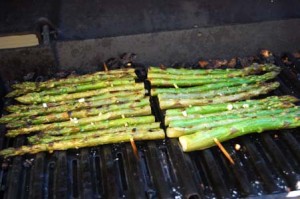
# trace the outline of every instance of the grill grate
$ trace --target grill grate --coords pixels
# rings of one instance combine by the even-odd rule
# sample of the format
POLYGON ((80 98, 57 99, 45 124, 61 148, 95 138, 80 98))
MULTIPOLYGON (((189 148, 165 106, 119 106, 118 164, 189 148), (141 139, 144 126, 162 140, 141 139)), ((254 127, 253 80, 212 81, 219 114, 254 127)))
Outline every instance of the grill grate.
MULTIPOLYGON (((78 198, 187 198, 191 199, 202 198, 231 198, 248 197, 284 193, 291 190, 299 189, 300 175, 300 140, 299 129, 276 131, 261 134, 244 136, 224 143, 224 146, 236 162, 235 166, 230 164, 217 147, 201 151, 189 153, 182 153, 178 141, 174 139, 159 141, 137 142, 139 159, 136 158, 129 143, 125 143, 51 153, 40 153, 36 155, 27 155, 2 161, 0 172, 0 198, 69 198, 73 199, 78 198), (235 144, 241 144, 241 149, 237 151, 234 148, 235 144)), ((278 79, 282 86, 273 94, 290 94, 300 97, 300 84, 295 73, 289 68, 285 67, 278 79)), ((0 140, 0 147, 4 148, 8 146, 21 146, 25 141, 25 137, 20 137, 14 140, 3 137, 5 129, 1 128, 2 136, 0 140)), ((157 99, 151 99, 153 112, 158 120, 162 121, 163 115, 157 108, 157 99)), ((285 66, 278 58, 274 60, 277 65, 285 66)))

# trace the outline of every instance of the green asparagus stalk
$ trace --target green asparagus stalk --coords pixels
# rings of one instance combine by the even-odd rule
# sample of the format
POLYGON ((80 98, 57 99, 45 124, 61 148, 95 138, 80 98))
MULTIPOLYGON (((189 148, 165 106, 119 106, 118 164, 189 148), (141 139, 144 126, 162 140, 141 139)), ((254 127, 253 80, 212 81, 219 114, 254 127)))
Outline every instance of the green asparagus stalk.
POLYGON ((213 90, 215 89, 232 87, 233 86, 244 85, 243 83, 239 82, 220 82, 222 83, 207 84, 199 86, 188 87, 182 88, 151 88, 151 96, 156 96, 159 94, 167 93, 171 94, 180 93, 186 94, 187 93, 195 93, 207 91, 213 90))
POLYGON ((140 124, 144 124, 151 123, 155 121, 155 118, 152 116, 141 116, 137 117, 126 118, 111 120, 107 120, 99 122, 92 123, 81 126, 67 127, 68 128, 50 130, 48 131, 44 131, 44 134, 53 135, 67 135, 79 132, 95 131, 96 130, 112 128, 113 127, 128 126, 140 124))
POLYGON ((244 84, 251 83, 259 81, 266 81, 272 79, 273 79, 280 73, 276 71, 272 71, 267 73, 263 75, 253 75, 242 78, 242 77, 227 78, 219 79, 210 78, 200 79, 180 79, 179 80, 180 76, 178 76, 178 79, 170 79, 172 80, 166 79, 161 79, 157 78, 151 79, 147 78, 150 80, 152 86, 173 86, 175 85, 179 87, 192 86, 207 84, 217 83, 226 82, 239 82, 240 84, 244 84))
POLYGON ((208 105, 201 106, 197 106, 185 108, 175 109, 170 109, 166 110, 166 115, 168 116, 172 116, 183 115, 184 112, 186 115, 195 114, 206 114, 219 112, 226 111, 229 109, 237 109, 248 108, 259 105, 264 104, 269 104, 271 105, 275 103, 281 102, 289 104, 290 103, 294 103, 299 101, 299 99, 298 99, 293 96, 286 95, 288 96, 271 96, 263 99, 255 100, 249 100, 231 103, 212 104, 208 105))
POLYGON ((213 90, 199 93, 176 93, 172 94, 168 93, 163 93, 158 96, 160 96, 160 100, 171 99, 197 99, 210 98, 214 97, 227 95, 231 94, 235 94, 251 90, 255 90, 264 85, 262 84, 249 84, 251 85, 246 85, 231 87, 227 87, 229 88, 224 87, 220 89, 213 90))
POLYGON ((222 126, 250 119, 252 117, 240 117, 242 118, 238 118, 222 120, 214 121, 210 123, 202 123, 198 125, 195 125, 191 127, 168 127, 167 130, 166 135, 167 133, 167 137, 172 138, 177 138, 181 136, 186 135, 192 134, 197 132, 207 130, 221 126, 222 126))
POLYGON ((167 136, 172 138, 173 137, 179 137, 181 136, 190 134, 209 129, 237 122, 251 119, 259 117, 273 116, 274 115, 278 116, 282 115, 283 116, 287 114, 294 113, 300 113, 300 109, 294 108, 290 108, 288 109, 281 109, 267 110, 263 110, 255 112, 247 112, 239 114, 225 115, 216 116, 215 119, 212 117, 205 118, 199 119, 197 123, 196 120, 192 121, 193 125, 188 124, 186 125, 182 124, 178 125, 179 122, 173 126, 182 126, 180 127, 169 127, 167 130, 167 136))
POLYGON ((137 140, 149 140, 164 139, 165 135, 162 129, 155 129, 141 130, 133 133, 130 128, 128 131, 124 131, 116 134, 107 134, 102 136, 82 138, 78 139, 67 140, 57 141, 52 143, 40 144, 29 146, 22 146, 19 148, 10 148, 0 151, 0 156, 4 156, 6 157, 27 154, 25 153, 35 154, 43 151, 47 151, 51 152, 57 150, 65 150, 74 148, 78 149, 79 148, 97 146, 107 144, 115 143, 128 142, 132 139, 137 140))
MULTIPOLYGON (((144 95, 145 94, 141 93, 140 94, 127 96, 125 97, 111 97, 110 99, 106 99, 97 101, 85 102, 81 102, 75 101, 72 103, 59 106, 46 108, 28 110, 27 112, 14 113, 7 115, 6 115, 1 118, 0 119, 0 123, 7 123, 17 121, 23 118, 28 118, 28 117, 44 115, 54 113, 59 113, 68 112, 76 110, 81 110, 81 109, 97 107, 102 110, 106 110, 109 108, 114 109, 119 107, 120 108, 125 108, 129 106, 130 108, 130 104, 134 103, 141 104, 146 103, 143 101, 144 95), (111 105, 114 104, 116 105, 111 105)), ((146 101, 149 98, 145 98, 146 101)))
POLYGON ((70 121, 53 123, 46 124, 34 125, 27 127, 10 130, 8 131, 6 135, 10 137, 14 137, 18 135, 27 134, 28 134, 32 132, 42 131, 55 129, 59 129, 67 127, 78 127, 87 124, 93 124, 94 122, 98 122, 111 119, 116 119, 120 118, 137 116, 146 115, 150 115, 151 113, 151 108, 150 106, 146 106, 141 108, 140 107, 131 109, 119 110, 120 111, 109 112, 104 114, 92 117, 78 119, 76 118, 70 118, 70 121))
POLYGON ((30 110, 37 109, 42 109, 59 106, 67 104, 73 104, 79 102, 77 101, 82 101, 82 100, 86 102, 103 100, 106 99, 110 100, 112 98, 121 98, 119 97, 125 98, 129 96, 135 95, 142 96, 146 93, 145 92, 142 88, 141 90, 137 90, 117 91, 111 91, 99 95, 86 98, 76 99, 71 100, 67 101, 63 101, 51 103, 46 103, 46 108, 45 106, 44 108, 45 104, 31 105, 30 106, 26 105, 11 105, 6 107, 5 109, 10 112, 15 113, 22 112, 26 112, 30 110))
MULTIPOLYGON (((255 64, 248 67, 244 68, 240 70, 232 71, 231 73, 203 74, 183 74, 185 73, 180 74, 180 79, 187 79, 191 80, 200 79, 220 79, 238 77, 242 77, 244 76, 257 74, 263 72, 276 71, 280 71, 280 67, 271 64, 265 65, 261 65, 255 64)), ((160 71, 154 71, 150 69, 148 75, 148 79, 152 80, 153 79, 176 79, 178 78, 178 74, 170 74, 160 71)))
POLYGON ((93 116, 106 114, 113 111, 124 111, 128 110, 128 113, 130 110, 134 110, 138 108, 142 109, 146 106, 150 107, 150 105, 149 98, 146 98, 139 101, 135 101, 129 102, 122 104, 114 104, 98 108, 84 109, 76 111, 71 111, 60 113, 55 113, 43 116, 31 116, 22 120, 23 119, 21 119, 16 122, 9 123, 5 126, 8 128, 13 128, 24 127, 30 125, 35 125, 49 123, 54 122, 58 122, 67 121, 71 119, 69 118, 77 118, 77 119, 90 117, 93 116))
POLYGON ((252 97, 264 94, 266 94, 271 91, 279 87, 280 84, 277 82, 272 82, 274 83, 269 83, 265 84, 261 87, 255 90, 252 90, 231 95, 202 99, 176 99, 160 100, 160 95, 158 95, 160 106, 161 109, 176 108, 193 106, 197 105, 197 106, 201 105, 214 104, 220 103, 231 102, 239 100, 243 100, 248 99, 252 97))
POLYGON ((181 68, 177 69, 173 68, 166 68, 162 69, 158 67, 154 67, 152 66, 148 69, 148 73, 162 73, 176 75, 183 75, 181 74, 188 75, 199 75, 216 74, 223 74, 235 72, 241 69, 197 69, 197 70, 181 68))
POLYGON ((56 88, 54 87, 60 88, 67 85, 70 87, 75 87, 79 84, 95 83, 97 82, 104 81, 108 81, 106 82, 112 81, 116 79, 134 79, 135 75, 134 73, 126 73, 122 74, 108 75, 92 76, 88 78, 83 78, 82 76, 78 76, 76 79, 72 78, 63 79, 57 80, 50 80, 46 82, 41 82, 37 83, 33 82, 25 82, 27 83, 23 85, 25 87, 23 88, 16 89, 6 95, 6 97, 15 97, 26 94, 32 92, 39 92, 41 91, 56 88), (60 81, 63 80, 65 81, 60 81))
POLYGON ((152 129, 156 129, 160 128, 160 123, 157 122, 155 123, 144 124, 131 126, 126 127, 122 127, 112 128, 94 131, 86 132, 81 133, 83 132, 76 133, 69 135, 57 136, 53 136, 45 134, 30 136, 28 139, 29 143, 32 144, 48 143, 53 142, 65 140, 69 140, 76 139, 84 138, 97 137, 102 136, 108 134, 117 134, 121 132, 128 131, 134 132, 138 131, 144 131, 152 129))
POLYGON ((87 91, 78 93, 64 94, 52 96, 50 95, 40 96, 39 93, 30 93, 20 97, 16 98, 16 100, 22 103, 27 104, 36 104, 40 103, 57 102, 71 100, 76 99, 89 97, 93 96, 97 96, 101 94, 114 91, 139 90, 144 88, 144 85, 141 83, 137 83, 130 85, 126 85, 109 87, 101 89, 87 91))
POLYGON ((130 85, 135 83, 135 81, 134 79, 130 77, 131 78, 121 79, 116 79, 109 81, 90 82, 85 84, 73 85, 72 84, 70 85, 63 86, 52 88, 54 89, 49 89, 38 92, 40 96, 49 95, 56 95, 68 93, 74 93, 81 92, 85 91, 98 89, 105 88, 111 86, 111 87, 115 86, 126 85, 130 85))
POLYGON ((121 85, 129 84, 135 82, 134 78, 129 76, 129 77, 118 78, 114 79, 108 79, 104 81, 99 80, 97 81, 89 82, 78 84, 72 84, 62 85, 57 87, 44 89, 45 90, 37 89, 33 90, 23 89, 17 89, 7 94, 6 97, 14 97, 22 95, 33 92, 37 92, 41 95, 54 95, 68 93, 80 92, 88 90, 98 89, 99 88, 103 88, 107 86, 114 85, 116 86, 121 85))
POLYGON ((119 70, 105 71, 97 72, 92 74, 88 74, 79 76, 69 77, 61 79, 53 79, 43 82, 35 83, 37 82, 25 82, 12 85, 13 88, 18 89, 23 89, 27 90, 34 91, 37 89, 47 88, 46 89, 68 84, 79 84, 83 83, 96 81, 101 80, 115 79, 128 76, 135 77, 135 74, 134 69, 123 69, 119 70))
POLYGON ((214 114, 208 114, 202 117, 200 116, 194 116, 194 118, 188 118, 182 119, 180 120, 181 117, 175 118, 172 119, 169 124, 170 127, 188 127, 204 123, 215 122, 213 121, 231 119, 243 117, 250 117, 258 115, 277 114, 287 111, 290 112, 299 111, 299 107, 291 107, 287 108, 279 106, 276 107, 272 107, 271 109, 266 109, 268 108, 264 107, 260 110, 260 107, 251 108, 244 110, 238 110, 222 112, 218 114, 212 113, 214 114))
POLYGON ((188 152, 188 151, 201 150, 211 147, 215 145, 214 138, 215 138, 222 142, 244 135, 251 133, 260 133, 264 131, 273 130, 286 129, 295 128, 300 126, 300 121, 299 114, 286 114, 288 115, 278 117, 274 116, 264 117, 255 118, 226 125, 227 126, 222 126, 208 130, 200 131, 196 133, 189 135, 185 135, 178 138, 182 147, 183 151, 188 152))

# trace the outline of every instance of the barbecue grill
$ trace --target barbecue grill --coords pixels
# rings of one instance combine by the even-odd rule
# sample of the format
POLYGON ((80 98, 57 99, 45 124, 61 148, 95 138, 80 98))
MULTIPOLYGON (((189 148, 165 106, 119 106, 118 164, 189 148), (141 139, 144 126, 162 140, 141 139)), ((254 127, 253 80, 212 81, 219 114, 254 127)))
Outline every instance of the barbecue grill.
MULTIPOLYGON (((98 1, 88 2, 58 1, 1 1, 0 36, 30 34, 36 35, 40 45, 22 48, 4 49, 0 50, 1 97, 7 92, 7 86, 17 80, 41 81, 53 77, 69 75, 72 71, 84 73, 103 69, 104 62, 112 69, 123 67, 134 67, 140 81, 145 81, 146 88, 150 90, 150 84, 146 80, 147 68, 150 64, 176 67, 199 68, 204 62, 206 67, 242 67, 254 62, 263 63, 275 63, 283 68, 278 80, 282 86, 271 94, 289 94, 300 98, 300 56, 298 52, 300 44, 299 27, 300 23, 299 14, 300 3, 296 1, 285 2, 277 1, 245 1, 241 2, 225 1, 167 1, 154 3, 150 1, 141 2, 133 0, 124 2, 98 1), (270 51, 260 50, 267 47, 270 51)), ((189 153, 183 153, 177 139, 167 139, 159 141, 137 141, 138 159, 129 143, 106 145, 97 147, 20 156, 1 160, 0 177, 0 198, 163 198, 253 198, 260 197, 279 198, 296 195, 300 190, 300 140, 299 129, 266 132, 258 135, 248 135, 222 143, 236 163, 232 166, 217 147, 189 153), (235 148, 236 144, 241 145, 240 149, 235 148)), ((1 126, 0 149, 11 146, 18 147, 26 142, 26 136, 20 136, 14 139, 4 137, 6 129, 1 126)), ((159 108, 157 98, 151 99, 152 112, 158 121, 163 123, 164 113, 159 108)), ((1 109, 5 101, 1 99, 1 109)))

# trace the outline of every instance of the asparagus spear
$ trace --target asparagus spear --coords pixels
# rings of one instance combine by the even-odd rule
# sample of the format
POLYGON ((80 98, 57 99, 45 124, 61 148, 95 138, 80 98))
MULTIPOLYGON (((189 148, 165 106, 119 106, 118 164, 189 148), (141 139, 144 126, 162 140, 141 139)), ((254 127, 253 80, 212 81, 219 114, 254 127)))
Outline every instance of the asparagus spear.
POLYGON ((222 83, 207 84, 199 86, 188 87, 182 88, 151 88, 151 96, 157 96, 158 94, 167 93, 173 94, 176 93, 195 93, 217 89, 227 87, 227 88, 230 87, 239 85, 243 85, 243 83, 239 82, 220 82, 222 83))
POLYGON ((84 77, 86 76, 79 76, 76 78, 71 78, 55 80, 50 80, 46 82, 41 82, 37 83, 33 82, 27 82, 23 84, 23 88, 19 88, 14 90, 6 95, 6 97, 14 97, 26 94, 26 93, 35 92, 39 92, 44 90, 51 89, 56 87, 59 88, 60 86, 64 86, 66 85, 75 87, 79 84, 83 84, 96 82, 103 81, 112 81, 115 79, 121 79, 119 78, 126 79, 124 78, 130 79, 134 79, 135 75, 134 73, 125 73, 123 74, 119 73, 121 74, 108 75, 104 75, 92 76, 85 78, 84 77))
POLYGON ((156 78, 152 79, 149 79, 151 83, 152 86, 172 86, 176 85, 180 87, 201 85, 206 84, 218 83, 223 82, 240 82, 240 84, 244 84, 251 83, 259 81, 266 81, 274 78, 280 73, 276 71, 272 71, 267 73, 263 75, 256 75, 248 76, 243 78, 239 77, 230 78, 216 79, 212 78, 202 79, 177 79, 169 80, 156 78))
POLYGON ((263 84, 265 85, 255 90, 252 90, 232 95, 216 97, 215 98, 197 99, 176 99, 160 100, 160 95, 158 95, 160 106, 161 109, 176 108, 193 106, 198 105, 202 105, 213 104, 229 102, 248 99, 252 97, 264 94, 266 94, 280 86, 278 82, 272 82, 274 83, 263 84))
POLYGON ((58 129, 68 127, 72 128, 73 127, 79 127, 82 125, 89 124, 93 124, 94 122, 98 122, 110 119, 115 119, 120 118, 144 115, 148 115, 151 114, 151 108, 150 106, 146 106, 142 108, 137 108, 121 110, 112 112, 110 112, 100 115, 92 117, 78 119, 76 118, 70 118, 70 121, 56 123, 42 124, 38 125, 34 125, 27 127, 10 130, 8 131, 6 135, 10 137, 14 137, 18 135, 27 134, 31 133, 32 132, 50 130, 54 129, 58 129))
POLYGON ((54 102, 47 103, 46 102, 46 107, 44 107, 45 104, 39 104, 35 105, 33 104, 29 106, 27 105, 22 105, 20 104, 16 105, 12 105, 5 107, 5 110, 12 113, 26 112, 30 110, 37 109, 43 109, 51 107, 55 107, 67 104, 73 104, 78 102, 79 101, 84 100, 85 102, 102 100, 105 99, 110 99, 113 97, 124 97, 132 95, 143 95, 145 94, 144 90, 129 90, 127 91, 113 91, 102 94, 95 96, 90 97, 82 99, 75 99, 66 101, 54 102))
MULTIPOLYGON (((267 71, 280 71, 280 67, 271 64, 267 65, 261 65, 255 64, 248 67, 244 68, 240 70, 233 71, 230 73, 204 74, 206 75, 200 74, 183 74, 185 73, 180 74, 180 79, 187 79, 191 80, 198 79, 215 79, 226 78, 239 77, 256 74, 267 71)), ((160 71, 152 71, 150 68, 148 75, 148 79, 176 79, 178 78, 178 74, 170 74, 160 71)))
POLYGON ((194 124, 185 124, 187 125, 182 124, 178 125, 179 124, 174 124, 175 127, 170 127, 167 129, 167 133, 168 137, 181 137, 179 136, 190 134, 209 129, 220 126, 222 126, 233 123, 259 117, 263 117, 270 116, 270 117, 276 114, 276 116, 282 115, 283 116, 287 114, 288 113, 293 113, 300 112, 300 108, 290 108, 288 109, 284 109, 264 110, 256 112, 244 112, 246 113, 228 115, 224 114, 219 116, 214 117, 216 118, 211 117, 199 119, 198 122, 195 120, 192 122, 190 122, 194 124), (181 127, 176 127, 176 126, 180 126, 181 127))
POLYGON ((300 108, 298 107, 283 107, 280 105, 275 105, 275 106, 268 109, 268 107, 256 107, 247 109, 228 111, 217 113, 208 114, 204 116, 194 115, 189 118, 180 119, 183 117, 177 116, 173 116, 177 118, 172 118, 169 124, 170 127, 186 127, 191 126, 202 123, 213 122, 217 120, 222 120, 236 118, 248 116, 251 117, 251 116, 255 116, 255 114, 266 114, 273 113, 275 114, 280 113, 284 111, 296 111, 300 108))
POLYGON ((137 117, 126 118, 111 120, 107 120, 84 125, 82 126, 77 126, 60 129, 56 129, 47 131, 44 131, 45 134, 52 135, 66 135, 79 132, 93 131, 95 130, 106 129, 114 127, 127 126, 139 124, 145 124, 150 123, 155 121, 155 118, 152 116, 141 116, 137 117))
POLYGON ((245 135, 251 133, 260 133, 264 131, 270 130, 274 130, 295 128, 300 126, 300 121, 299 114, 292 113, 284 116, 277 116, 279 117, 274 116, 264 117, 255 118, 226 125, 227 126, 222 126, 208 130, 200 131, 196 133, 189 135, 185 135, 178 138, 182 147, 183 151, 187 152, 189 151, 206 149, 215 145, 213 138, 217 138, 221 142, 232 139, 239 136, 245 135))
POLYGON ((107 144, 125 142, 129 142, 132 137, 135 140, 149 140, 164 139, 165 135, 162 129, 151 129, 145 130, 141 129, 140 131, 133 132, 130 128, 128 131, 124 131, 116 134, 108 134, 101 136, 76 139, 69 140, 57 141, 52 143, 40 144, 29 146, 22 146, 18 148, 8 148, 0 151, 0 156, 4 156, 6 157, 26 154, 27 153, 33 154, 38 153, 43 151, 47 151, 51 152, 57 150, 65 150, 74 148, 79 149, 77 148, 89 147, 107 144))
MULTIPOLYGON (((51 107, 47 108, 35 109, 29 110, 26 112, 15 113, 3 116, 4 117, 0 118, 0 123, 7 123, 17 121, 23 118, 29 117, 49 114, 54 113, 59 113, 68 112, 76 110, 80 110, 85 108, 89 108, 98 107, 100 111, 101 110, 106 110, 110 108, 113 109, 124 108, 128 107, 132 103, 136 104, 136 105, 141 103, 141 104, 145 103, 143 99, 145 94, 141 93, 137 95, 128 96, 124 97, 111 97, 109 100, 107 99, 97 101, 85 102, 81 102, 75 101, 72 103, 59 106, 51 107)), ((145 98, 146 101, 149 98, 145 98)))
POLYGON ((17 97, 16 100, 22 103, 27 104, 36 104, 40 103, 57 102, 82 98, 83 98, 100 95, 104 93, 115 91, 138 90, 143 89, 144 85, 141 83, 137 83, 130 85, 126 85, 110 87, 105 88, 96 90, 92 90, 78 93, 64 94, 57 95, 53 96, 49 95, 42 96, 37 93, 30 93, 23 96, 17 97))
POLYGON ((194 99, 209 98, 231 94, 235 94, 251 90, 255 90, 260 87, 264 85, 262 84, 249 84, 251 85, 246 85, 231 87, 227 87, 229 88, 223 87, 224 88, 209 91, 197 93, 176 93, 172 94, 168 93, 163 93, 158 96, 160 96, 160 100, 169 99, 194 99))
POLYGON ((35 83, 37 82, 25 82, 12 85, 13 88, 18 89, 23 89, 27 90, 34 91, 37 89, 47 88, 51 88, 62 85, 71 84, 76 84, 95 81, 100 80, 114 79, 128 76, 135 77, 135 74, 134 69, 123 69, 119 70, 105 71, 98 72, 91 74, 89 74, 78 76, 69 77, 61 79, 53 79, 43 82, 35 83))
POLYGON ((71 118, 85 118, 98 115, 101 114, 106 114, 113 111, 123 111, 130 112, 130 110, 134 110, 138 108, 142 109, 146 106, 150 107, 150 105, 149 98, 146 98, 139 101, 128 102, 123 104, 114 104, 98 108, 84 109, 75 111, 71 111, 60 113, 54 113, 49 115, 41 116, 31 116, 22 120, 18 120, 17 122, 8 123, 5 127, 11 128, 24 127, 28 125, 33 125, 49 123, 54 122, 68 121, 71 118))
POLYGON ((6 110, 13 113, 26 112, 30 110, 37 109, 42 109, 44 110, 46 108, 59 106, 67 104, 73 104, 78 102, 79 101, 83 100, 86 102, 103 100, 104 99, 109 99, 117 97, 119 98, 120 97, 124 98, 124 97, 136 95, 142 96, 146 93, 145 92, 142 88, 141 90, 137 90, 117 91, 110 91, 99 95, 86 98, 82 99, 75 99, 67 101, 63 101, 51 103, 47 103, 46 102, 46 107, 44 107, 45 104, 31 105, 30 106, 26 105, 12 105, 5 107, 6 110))
POLYGON ((216 74, 222 74, 231 73, 239 70, 241 69, 199 69, 195 70, 182 68, 177 69, 171 68, 165 68, 163 69, 156 67, 151 66, 148 70, 148 73, 161 73, 177 75, 183 75, 181 74, 190 75, 199 75, 216 74))
POLYGON ((72 85, 68 85, 52 88, 54 89, 49 89, 38 92, 40 96, 49 95, 55 95, 69 93, 74 93, 86 91, 91 90, 99 89, 111 86, 111 87, 115 86, 124 85, 128 85, 136 83, 134 79, 130 77, 131 78, 121 79, 117 79, 109 81, 90 82, 85 84, 72 85))
POLYGON ((280 102, 287 103, 287 104, 292 103, 298 102, 300 100, 292 96, 287 96, 289 95, 285 96, 271 96, 263 99, 257 100, 249 100, 231 103, 212 104, 208 105, 200 106, 196 106, 182 109, 170 109, 166 110, 166 115, 168 116, 172 116, 181 115, 184 113, 188 115, 191 114, 205 114, 219 112, 226 111, 229 109, 227 108, 238 109, 252 107, 258 105, 267 103, 272 105, 272 104, 280 102))
POLYGON ((242 118, 237 118, 231 119, 221 120, 205 123, 198 124, 190 127, 168 127, 167 130, 166 135, 167 133, 167 137, 172 138, 177 138, 184 135, 187 135, 199 132, 200 131, 208 130, 213 128, 230 124, 242 121, 247 120, 252 117, 240 117, 242 118))
POLYGON ((57 141, 68 140, 83 138, 97 137, 102 136, 108 134, 117 134, 121 132, 128 131, 129 133, 130 129, 133 132, 140 131, 144 131, 152 129, 157 129, 160 127, 160 123, 156 122, 155 123, 151 123, 124 127, 111 128, 107 129, 93 131, 87 132, 81 133, 83 132, 76 133, 69 135, 57 136, 53 136, 45 134, 30 136, 28 139, 29 143, 32 144, 48 143, 57 141))

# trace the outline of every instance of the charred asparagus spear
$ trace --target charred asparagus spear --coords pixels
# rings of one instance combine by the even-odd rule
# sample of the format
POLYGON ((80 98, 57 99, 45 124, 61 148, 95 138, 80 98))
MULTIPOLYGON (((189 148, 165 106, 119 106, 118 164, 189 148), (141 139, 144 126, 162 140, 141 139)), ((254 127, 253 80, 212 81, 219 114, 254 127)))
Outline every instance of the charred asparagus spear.
POLYGON ((32 144, 48 143, 57 141, 68 140, 76 139, 85 138, 97 137, 109 134, 117 134, 121 132, 128 131, 136 132, 137 131, 143 131, 160 128, 160 123, 156 122, 157 123, 152 123, 137 125, 125 127, 119 127, 106 129, 93 131, 87 132, 81 133, 83 132, 76 133, 69 135, 57 136, 53 136, 45 134, 35 135, 28 138, 29 143, 32 144))
POLYGON ((89 124, 93 126, 98 126, 96 125, 92 125, 97 122, 99 123, 109 119, 114 119, 128 117, 147 115, 151 115, 151 107, 149 106, 144 106, 146 107, 131 109, 127 109, 111 112, 110 112, 100 115, 92 117, 78 119, 76 118, 70 118, 70 121, 53 123, 46 124, 34 125, 27 127, 10 130, 7 132, 6 136, 13 137, 18 136, 16 135, 28 134, 32 132, 42 131, 56 129, 66 129, 66 127, 68 127, 76 129, 77 127, 81 127, 83 125, 89 124))
POLYGON ((69 100, 70 101, 63 101, 51 103, 42 104, 34 105, 35 104, 29 105, 19 105, 21 104, 7 106, 5 109, 10 112, 13 113, 26 112, 30 110, 37 109, 43 109, 43 110, 51 107, 55 107, 68 104, 72 104, 77 103, 82 101, 85 102, 89 102, 102 100, 106 99, 109 100, 113 98, 125 98, 127 97, 139 95, 140 96, 144 96, 145 92, 142 88, 141 90, 137 90, 117 91, 112 91, 95 96, 85 98, 69 100))
POLYGON ((183 151, 187 152, 189 151, 206 149, 215 145, 214 138, 218 139, 221 142, 235 138, 239 136, 245 135, 251 133, 260 133, 264 131, 284 129, 295 128, 300 126, 300 121, 299 114, 291 113, 292 114, 287 114, 283 116, 274 116, 254 118, 248 120, 236 122, 228 125, 222 126, 208 130, 200 131, 196 133, 189 135, 180 136, 179 140, 182 147, 183 151))
POLYGON ((219 103, 231 102, 239 100, 243 100, 248 99, 252 97, 264 94, 266 94, 280 86, 278 82, 274 82, 272 83, 268 83, 261 87, 255 90, 252 90, 236 94, 226 96, 222 96, 213 98, 199 99, 168 99, 160 100, 160 95, 158 95, 160 105, 161 109, 176 108, 193 106, 198 105, 216 104, 219 103))
POLYGON ((143 99, 145 95, 141 93, 136 95, 128 96, 119 98, 117 97, 113 97, 108 100, 109 99, 99 100, 100 101, 82 102, 75 101, 72 103, 53 107, 37 109, 33 109, 26 112, 14 113, 7 115, 6 115, 1 118, 0 119, 0 123, 7 123, 17 121, 23 118, 32 118, 32 116, 37 116, 49 114, 61 113, 66 112, 70 113, 70 111, 79 110, 96 107, 101 111, 102 110, 109 110, 109 108, 116 110, 119 108, 129 108, 133 103, 133 106, 137 106, 136 105, 145 103, 144 99, 145 100, 148 101, 149 99, 147 98, 143 99))
POLYGON ((78 78, 69 77, 65 79, 54 80, 50 80, 45 82, 41 82, 37 83, 33 82, 25 82, 21 84, 18 85, 21 87, 25 87, 23 88, 18 88, 7 94, 6 97, 14 97, 26 94, 32 92, 39 92, 55 88, 61 89, 62 87, 68 85, 70 88, 71 86, 75 87, 79 84, 83 84, 94 83, 101 81, 107 81, 107 82, 122 78, 123 79, 134 79, 135 75, 134 73, 126 73, 122 74, 120 73, 121 74, 108 75, 90 76, 86 78, 82 78, 86 76, 87 75, 81 76, 76 77, 78 78))
POLYGON ((79 132, 96 131, 94 130, 106 129, 114 127, 126 126, 125 127, 133 125, 141 124, 145 124, 155 122, 155 120, 154 116, 140 116, 138 117, 134 117, 117 119, 113 120, 107 120, 99 122, 92 123, 81 126, 71 127, 46 131, 44 131, 45 134, 52 135, 66 135, 75 133, 79 132))
POLYGON ((96 108, 84 109, 75 111, 71 111, 60 113, 56 113, 43 116, 31 116, 27 118, 18 120, 18 122, 14 122, 10 123, 7 124, 6 127, 11 128, 24 127, 28 125, 33 125, 49 123, 54 122, 68 121, 71 118, 85 118, 93 116, 107 114, 107 113, 122 110, 128 110, 132 109, 133 110, 138 108, 142 109, 146 106, 150 106, 149 98, 145 98, 138 101, 129 102, 121 104, 114 104, 96 108))
POLYGON ((16 89, 21 89, 33 91, 38 91, 41 89, 46 88, 46 89, 68 84, 77 84, 96 81, 103 80, 116 79, 129 76, 131 77, 135 77, 135 74, 134 69, 122 69, 118 70, 104 71, 94 73, 92 74, 80 75, 82 76, 69 77, 61 79, 53 79, 43 82, 36 83, 34 82, 26 82, 15 84, 12 87, 16 89))
POLYGON ((84 98, 94 96, 96 96, 109 92, 117 91, 140 90, 144 88, 144 85, 141 83, 133 83, 130 85, 125 85, 109 87, 95 90, 91 90, 83 92, 67 94, 53 95, 55 96, 47 95, 41 95, 38 93, 29 93, 25 95, 16 98, 16 100, 22 103, 27 104, 35 104, 53 102, 57 102, 70 100, 84 98))
POLYGON ((148 130, 143 129, 133 132, 131 127, 129 129, 118 133, 108 134, 96 136, 86 137, 75 139, 58 141, 51 143, 43 143, 30 146, 22 146, 19 148, 10 148, 0 151, 0 155, 6 157, 26 154, 27 153, 33 154, 41 152, 46 151, 52 152, 56 150, 68 150, 66 149, 89 147, 101 145, 114 143, 129 142, 132 137, 135 140, 149 140, 164 139, 165 135, 162 129, 146 129, 148 130))

